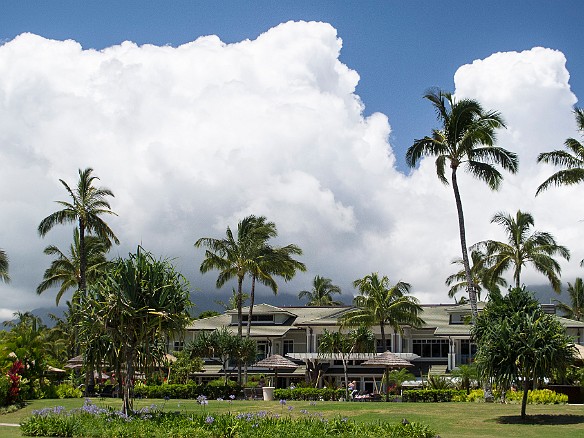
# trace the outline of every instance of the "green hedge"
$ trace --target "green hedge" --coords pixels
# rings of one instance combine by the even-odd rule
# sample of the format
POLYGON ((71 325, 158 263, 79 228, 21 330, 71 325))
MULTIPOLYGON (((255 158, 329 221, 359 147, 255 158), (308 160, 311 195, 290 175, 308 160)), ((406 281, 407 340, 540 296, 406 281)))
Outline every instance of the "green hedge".
POLYGON ((441 390, 407 390, 403 391, 402 398, 402 402, 449 402, 460 399, 461 396, 466 396, 466 392, 463 390, 443 389, 441 390))
POLYGON ((335 401, 345 397, 345 389, 320 388, 296 388, 292 389, 276 389, 274 392, 274 399, 295 400, 323 400, 328 401, 332 400, 335 401))
POLYGON ((192 399, 195 399, 200 396, 203 395, 209 399, 214 399, 221 398, 225 399, 232 395, 238 396, 242 389, 240 385, 217 385, 213 384, 205 385, 201 385, 194 383, 186 384, 141 385, 134 388, 135 397, 148 398, 192 399))

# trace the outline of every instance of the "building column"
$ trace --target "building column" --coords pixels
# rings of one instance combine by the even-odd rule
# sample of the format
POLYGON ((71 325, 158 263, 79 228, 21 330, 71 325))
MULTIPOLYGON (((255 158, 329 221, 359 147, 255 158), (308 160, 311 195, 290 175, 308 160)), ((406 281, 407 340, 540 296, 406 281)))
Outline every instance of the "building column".
POLYGON ((448 370, 453 370, 456 366, 456 360, 455 343, 453 339, 449 338, 449 343, 448 364, 448 370))

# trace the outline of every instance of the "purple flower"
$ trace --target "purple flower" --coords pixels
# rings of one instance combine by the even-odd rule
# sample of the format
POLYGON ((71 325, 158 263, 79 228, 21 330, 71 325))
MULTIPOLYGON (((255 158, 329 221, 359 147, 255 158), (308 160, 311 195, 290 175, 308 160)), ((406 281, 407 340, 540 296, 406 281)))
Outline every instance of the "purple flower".
POLYGON ((208 424, 212 424, 214 422, 214 418, 211 416, 207 416, 205 420, 206 423, 208 424))
POLYGON ((291 411, 295 408, 293 406, 288 406, 288 411, 291 411))
POLYGON ((236 396, 234 394, 230 394, 232 395, 229 395, 229 398, 232 400, 234 400, 236 396))
POLYGON ((284 399, 280 399, 279 403, 282 405, 286 405, 286 400, 284 399))

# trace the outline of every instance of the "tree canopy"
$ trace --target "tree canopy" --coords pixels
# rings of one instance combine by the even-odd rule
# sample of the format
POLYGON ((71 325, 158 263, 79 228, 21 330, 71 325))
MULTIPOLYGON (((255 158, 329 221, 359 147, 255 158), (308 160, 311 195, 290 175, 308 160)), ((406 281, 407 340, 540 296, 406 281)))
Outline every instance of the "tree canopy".
POLYGON ((516 385, 523 388, 521 415, 524 419, 528 392, 536 380, 551 376, 553 372, 564 372, 573 359, 574 352, 571 339, 565 334, 565 330, 558 320, 551 315, 545 313, 537 301, 525 289, 513 288, 505 297, 494 295, 476 320, 471 332, 478 348, 475 360, 482 378, 492 379, 503 389, 516 385))

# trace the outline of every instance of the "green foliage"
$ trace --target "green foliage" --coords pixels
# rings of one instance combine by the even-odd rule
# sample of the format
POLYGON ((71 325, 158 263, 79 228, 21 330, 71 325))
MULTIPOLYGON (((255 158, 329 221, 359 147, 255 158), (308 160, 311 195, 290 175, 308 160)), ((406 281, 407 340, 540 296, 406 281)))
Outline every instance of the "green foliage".
POLYGON ((146 385, 136 386, 134 392, 136 397, 152 399, 195 399, 203 394, 208 399, 216 399, 221 398, 226 399, 230 396, 236 396, 242 391, 242 387, 235 382, 231 382, 229 385, 225 385, 223 379, 219 379, 211 382, 205 385, 201 385, 196 383, 180 384, 146 385))
POLYGON ((274 389, 274 396, 276 399, 291 400, 302 400, 306 401, 311 400, 315 401, 320 400, 329 401, 331 400, 336 401, 345 396, 345 389, 321 388, 300 388, 298 387, 293 389, 274 389))
POLYGON ((431 389, 427 390, 407 390, 403 391, 402 398, 402 402, 445 402, 458 401, 461 397, 465 397, 466 395, 465 391, 452 389, 431 389))
POLYGON ((55 388, 56 397, 60 399, 71 398, 79 398, 83 396, 83 392, 71 384, 66 383, 62 383, 55 388))
MULTIPOLYGON (((551 390, 547 389, 540 390, 532 390, 528 391, 527 404, 564 404, 568 402, 568 396, 564 394, 559 394, 551 390)), ((505 399, 510 402, 520 403, 522 399, 523 395, 523 391, 508 391, 505 396, 505 399)))
POLYGON ((450 379, 448 379, 442 376, 436 375, 429 375, 427 381, 427 385, 429 389, 434 390, 442 390, 451 389, 453 385, 450 379))
POLYGON ((6 406, 10 404, 10 397, 9 392, 12 385, 11 381, 7 375, 0 375, 0 406, 6 406))
MULTIPOLYGON (((543 312, 538 302, 524 290, 515 288, 505 297, 493 296, 471 330, 478 348, 475 360, 482 376, 493 379, 500 388, 510 388, 513 384, 522 386, 524 391, 528 390, 533 379, 542 379, 557 373, 564 373, 569 364, 573 362, 573 346, 563 327, 556 318, 543 312)), ((525 418, 525 407, 527 403, 526 393, 522 403, 521 415, 525 418)))
POLYGON ((184 437, 297 438, 321 438, 333 436, 344 437, 375 437, 384 436, 392 438, 435 438, 436 432, 426 425, 414 422, 406 422, 395 424, 382 421, 357 425, 354 420, 339 415, 327 420, 318 413, 303 412, 301 417, 282 416, 265 411, 253 413, 227 414, 184 414, 177 412, 164 412, 152 407, 127 415, 111 409, 102 409, 87 403, 80 409, 67 412, 61 408, 48 408, 35 413, 22 421, 20 429, 24 435, 33 436, 134 437, 138 436, 159 437, 165 436, 184 437))
POLYGON ((169 381, 173 383, 184 384, 188 383, 191 374, 202 370, 203 366, 203 360, 199 357, 193 357, 186 351, 182 351, 175 353, 176 361, 170 364, 170 370, 169 381))

